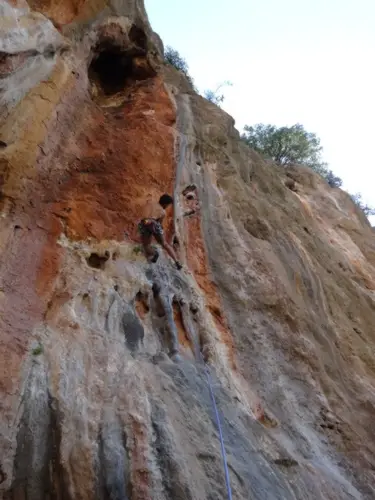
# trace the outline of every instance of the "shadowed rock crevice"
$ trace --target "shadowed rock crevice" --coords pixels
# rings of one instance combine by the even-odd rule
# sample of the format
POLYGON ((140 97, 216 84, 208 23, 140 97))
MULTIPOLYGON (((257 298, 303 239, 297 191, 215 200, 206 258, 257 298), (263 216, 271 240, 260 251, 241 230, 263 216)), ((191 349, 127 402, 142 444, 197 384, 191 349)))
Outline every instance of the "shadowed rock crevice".
POLYGON ((126 448, 126 437, 118 421, 107 421, 103 422, 101 432, 99 438, 99 478, 101 497, 102 499, 121 500, 129 500, 131 497, 131 493, 129 477, 129 459, 126 448))
POLYGON ((121 323, 121 327, 124 333, 126 340, 126 344, 130 351, 134 354, 139 348, 139 344, 143 341, 144 335, 144 330, 143 326, 134 310, 129 307, 124 307, 121 323))
POLYGON ((106 315, 105 324, 105 328, 110 335, 120 335, 125 338, 126 346, 133 355, 137 352, 144 338, 144 327, 133 305, 128 303, 122 299, 120 295, 116 292, 112 299, 111 304, 106 315))
POLYGON ((165 411, 159 403, 152 401, 152 426, 154 437, 154 448, 157 463, 161 473, 164 492, 164 498, 167 500, 174 500, 178 499, 189 500, 194 500, 193 485, 189 485, 188 479, 185 474, 183 468, 183 464, 179 462, 176 456, 176 446, 168 430, 167 421, 165 411))
POLYGON ((184 347, 189 349, 195 361, 200 361, 200 351, 204 350, 204 346, 199 335, 198 336, 197 330, 199 327, 197 323, 200 317, 196 316, 197 311, 194 304, 190 304, 182 298, 176 296, 173 301, 174 315, 175 320, 178 329, 180 342, 184 347))
POLYGON ((49 394, 49 404, 51 428, 50 429, 51 448, 50 469, 52 491, 51 500, 63 498, 68 500, 72 500, 69 491, 67 474, 66 471, 62 465, 61 458, 61 450, 62 434, 61 417, 59 407, 59 402, 49 394))
POLYGON ((181 308, 178 300, 174 299, 173 302, 173 315, 175 324, 177 329, 179 342, 180 345, 187 350, 191 351, 193 354, 193 347, 190 341, 188 333, 186 330, 183 319, 181 308))
POLYGON ((35 56, 39 53, 35 50, 31 50, 13 54, 9 54, 5 52, 0 52, 0 79, 10 75, 18 70, 26 63, 27 59, 35 56))
POLYGON ((41 363, 35 363, 30 376, 27 389, 24 396, 24 410, 21 420, 17 437, 17 449, 14 463, 13 482, 6 500, 16 500, 26 498, 30 500, 57 500, 61 499, 72 500, 69 490, 66 475, 60 461, 61 445, 61 432, 59 414, 56 401, 50 396, 47 386, 47 376, 41 363))
POLYGON ((172 299, 167 292, 158 282, 154 282, 152 288, 154 300, 154 311, 157 317, 164 319, 161 329, 161 334, 164 344, 169 351, 169 356, 178 356, 180 348, 178 331, 176 326, 173 307, 172 303, 172 299))
POLYGON ((138 26, 134 24, 133 24, 129 32, 129 38, 132 43, 137 47, 142 49, 146 51, 148 45, 147 41, 147 37, 143 29, 138 26))
POLYGON ((51 418, 49 408, 45 375, 39 363, 33 367, 25 394, 24 409, 17 436, 17 449, 14 464, 13 483, 9 499, 26 498, 32 500, 42 500, 46 498, 46 492, 51 489, 48 465, 51 457, 51 418))
POLYGON ((134 300, 134 307, 137 314, 141 320, 142 320, 146 317, 150 310, 148 299, 148 295, 141 291, 139 291, 136 295, 136 296, 134 300))

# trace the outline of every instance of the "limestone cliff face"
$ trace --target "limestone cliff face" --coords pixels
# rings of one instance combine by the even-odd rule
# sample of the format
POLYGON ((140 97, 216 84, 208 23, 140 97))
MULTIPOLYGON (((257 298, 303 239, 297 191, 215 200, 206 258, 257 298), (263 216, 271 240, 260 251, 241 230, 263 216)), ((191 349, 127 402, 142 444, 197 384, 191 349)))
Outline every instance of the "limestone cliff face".
POLYGON ((298 167, 286 170, 268 164, 240 142, 231 117, 193 92, 182 75, 163 63, 161 40, 152 32, 141 0, 14 1, 9 3, 0 2, 0 312, 1 421, 0 434, 0 490, 3 499, 26 500, 127 499, 131 500, 224 499, 226 495, 218 435, 200 352, 210 370, 222 423, 234 499, 362 499, 375 497, 375 241, 373 229, 344 192, 331 188, 311 171, 298 167), (147 264, 137 240, 136 225, 142 203, 165 192, 175 192, 175 211, 167 232, 185 266, 180 273, 163 254, 156 265, 147 264))

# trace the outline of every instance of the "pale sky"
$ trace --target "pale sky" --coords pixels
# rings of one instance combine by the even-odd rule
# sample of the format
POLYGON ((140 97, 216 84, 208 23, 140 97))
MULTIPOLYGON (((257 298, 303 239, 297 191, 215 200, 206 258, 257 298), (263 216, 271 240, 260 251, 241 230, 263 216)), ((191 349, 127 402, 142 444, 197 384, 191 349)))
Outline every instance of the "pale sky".
POLYGON ((234 85, 225 90, 226 99, 222 107, 233 116, 240 131, 245 124, 270 123, 280 126, 300 123, 320 137, 325 160, 333 171, 344 180, 344 188, 352 193, 361 192, 365 201, 375 207, 375 157, 373 149, 375 145, 375 0, 145 0, 146 6, 152 27, 161 37, 164 43, 178 50, 188 63, 191 75, 200 91, 212 89, 225 80, 230 80, 234 85))

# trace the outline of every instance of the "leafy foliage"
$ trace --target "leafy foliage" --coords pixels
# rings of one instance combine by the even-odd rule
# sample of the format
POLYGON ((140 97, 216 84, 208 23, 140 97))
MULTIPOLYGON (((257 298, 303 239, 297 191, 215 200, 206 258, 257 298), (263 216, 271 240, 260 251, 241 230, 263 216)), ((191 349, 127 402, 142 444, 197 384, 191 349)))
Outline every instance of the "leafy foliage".
POLYGON ((325 175, 323 175, 327 181, 330 186, 330 187, 334 188, 337 187, 341 187, 343 183, 342 179, 334 174, 331 169, 330 171, 329 169, 325 175))
POLYGON ((302 125, 298 124, 288 127, 277 127, 273 125, 256 124, 258 125, 244 127, 245 132, 241 138, 251 147, 266 157, 271 159, 280 165, 285 166, 296 164, 300 164, 308 166, 317 172, 323 174, 327 174, 327 164, 321 160, 321 153, 322 149, 319 138, 313 133, 306 132, 302 125))
POLYGON ((32 350, 32 354, 35 356, 41 355, 43 352, 43 346, 40 344, 32 350))
POLYGON ((353 195, 350 195, 355 204, 362 210, 367 217, 375 215, 375 207, 372 207, 363 202, 361 193, 357 193, 353 195))
POLYGON ((176 69, 184 74, 187 79, 195 90, 195 87, 193 79, 189 73, 189 67, 185 59, 180 55, 178 51, 167 45, 164 56, 167 63, 171 65, 176 69))
POLYGON ((165 52, 165 60, 170 64, 173 66, 178 70, 183 72, 184 73, 188 73, 189 68, 188 67, 186 60, 180 55, 178 51, 169 46, 167 46, 165 52))
MULTIPOLYGON (((307 132, 302 125, 298 124, 288 127, 277 127, 273 125, 257 124, 253 126, 245 126, 242 138, 249 146, 267 158, 271 159, 279 165, 286 166, 297 164, 305 165, 311 168, 322 176, 328 183, 333 188, 341 187, 343 183, 341 178, 335 175, 332 170, 329 170, 327 164, 321 160, 321 155, 322 149, 319 138, 315 134, 307 132)), ((367 217, 375 215, 375 207, 372 207, 363 202, 361 194, 357 193, 358 194, 350 195, 354 202, 364 213, 367 217)))
POLYGON ((135 245, 133 248, 133 253, 137 255, 142 253, 143 249, 142 245, 135 245))
POLYGON ((226 81, 222 83, 214 90, 205 90, 204 95, 205 98, 214 104, 218 105, 222 104, 225 98, 224 94, 220 93, 219 93, 222 88, 226 86, 231 86, 233 85, 230 81, 226 81))

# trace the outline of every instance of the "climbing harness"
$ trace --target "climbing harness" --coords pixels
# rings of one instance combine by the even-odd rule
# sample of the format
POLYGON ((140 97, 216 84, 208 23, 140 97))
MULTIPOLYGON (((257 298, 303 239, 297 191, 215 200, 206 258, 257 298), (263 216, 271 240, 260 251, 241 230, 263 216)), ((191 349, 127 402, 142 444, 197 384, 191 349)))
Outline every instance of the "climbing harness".
POLYGON ((223 464, 225 475, 225 481, 229 500, 232 500, 232 494, 229 475, 229 471, 227 463, 226 455, 223 436, 220 420, 218 409, 216 404, 215 397, 212 384, 211 382, 211 378, 208 366, 205 362, 201 352, 200 351, 200 356, 202 360, 204 367, 210 394, 214 411, 219 434, 223 464))

